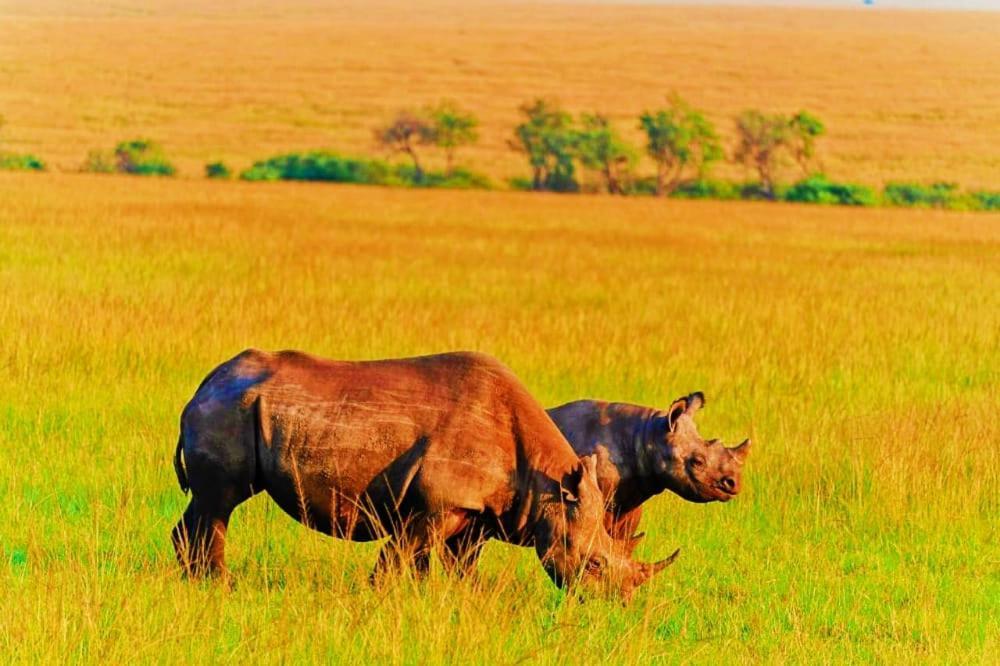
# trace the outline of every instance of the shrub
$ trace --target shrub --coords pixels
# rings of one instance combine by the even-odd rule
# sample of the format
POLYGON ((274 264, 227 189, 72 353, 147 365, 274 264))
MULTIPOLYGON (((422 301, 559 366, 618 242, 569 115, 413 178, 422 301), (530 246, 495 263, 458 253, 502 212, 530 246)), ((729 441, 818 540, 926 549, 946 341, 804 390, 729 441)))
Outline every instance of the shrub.
POLYGON ((0 153, 0 170, 28 170, 41 171, 45 169, 45 165, 40 159, 33 155, 27 154, 0 153))
POLYGON ((897 206, 947 208, 953 208, 959 203, 960 197, 955 184, 947 183, 935 183, 929 186, 909 183, 890 183, 885 186, 883 197, 887 204, 897 206))
POLYGON ((232 175, 231 169, 224 163, 219 161, 206 164, 205 169, 205 174, 207 178, 214 179, 230 179, 232 175))
POLYGON ((871 206, 876 204, 876 196, 873 190, 865 186, 855 184, 830 182, 823 174, 816 174, 791 186, 784 194, 784 200, 792 202, 835 205, 871 206))
POLYGON ((114 154, 107 151, 95 149, 88 152, 87 157, 81 167, 81 171, 92 173, 113 173, 117 171, 117 168, 114 154))
POLYGON ((992 211, 1000 211, 1000 192, 982 191, 971 192, 970 198, 973 202, 974 206, 977 210, 992 211))
POLYGON ((262 181, 283 180, 323 181, 364 184, 387 184, 391 170, 386 163, 375 160, 348 158, 321 151, 302 154, 287 154, 257 162, 239 175, 242 180, 262 181))
POLYGON ((118 172, 141 175, 171 176, 175 174, 175 168, 165 157, 159 145, 149 139, 137 139, 119 143, 114 150, 117 163, 118 172))
POLYGON ((707 180, 696 180, 679 186, 671 193, 670 197, 692 199, 707 199, 734 200, 742 197, 742 186, 732 183, 707 180))
POLYGON ((452 168, 451 172, 422 172, 419 176, 414 168, 410 165, 401 165, 395 169, 395 176, 403 184, 414 187, 440 188, 451 189, 492 189, 492 184, 486 176, 461 168, 452 168))
POLYGON ((423 171, 411 164, 393 166, 379 160, 345 157, 322 151, 315 151, 307 154, 287 154, 254 163, 251 167, 240 174, 241 179, 249 181, 265 181, 288 180, 338 182, 358 184, 467 189, 477 188, 486 189, 492 186, 485 176, 460 168, 453 169, 452 173, 423 171))

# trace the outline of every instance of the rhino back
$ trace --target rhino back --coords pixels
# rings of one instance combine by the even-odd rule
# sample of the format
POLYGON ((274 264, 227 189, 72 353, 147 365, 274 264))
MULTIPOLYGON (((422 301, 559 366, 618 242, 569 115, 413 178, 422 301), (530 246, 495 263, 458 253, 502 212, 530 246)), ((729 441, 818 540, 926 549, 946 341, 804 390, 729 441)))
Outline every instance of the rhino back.
POLYGON ((526 476, 518 466, 560 470, 576 463, 576 458, 542 409, 508 370, 492 358, 478 354, 458 353, 394 360, 363 362, 332 361, 297 352, 270 353, 248 350, 218 368, 204 382, 186 411, 196 416, 185 420, 194 428, 214 431, 237 447, 239 438, 231 435, 248 420, 254 421, 258 433, 255 456, 258 481, 290 515, 331 533, 356 523, 359 510, 383 513, 386 506, 400 512, 445 510, 456 507, 498 515, 513 509, 526 476))

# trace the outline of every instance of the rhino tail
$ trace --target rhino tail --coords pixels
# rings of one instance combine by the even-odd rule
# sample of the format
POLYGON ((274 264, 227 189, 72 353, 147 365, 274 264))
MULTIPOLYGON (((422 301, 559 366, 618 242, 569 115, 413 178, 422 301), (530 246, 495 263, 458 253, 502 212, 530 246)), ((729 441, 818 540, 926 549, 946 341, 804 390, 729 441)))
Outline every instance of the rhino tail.
POLYGON ((182 457, 184 442, 183 428, 180 433, 173 460, 174 468, 180 488, 186 495, 189 489, 189 484, 182 457))

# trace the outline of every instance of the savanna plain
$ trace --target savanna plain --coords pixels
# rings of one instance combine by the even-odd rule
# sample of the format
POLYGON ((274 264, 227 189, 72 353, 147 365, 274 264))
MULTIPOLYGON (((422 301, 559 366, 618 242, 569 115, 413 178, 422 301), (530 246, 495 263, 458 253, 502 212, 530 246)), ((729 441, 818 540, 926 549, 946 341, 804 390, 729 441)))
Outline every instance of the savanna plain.
MULTIPOLYGON (((832 662, 995 663, 1000 647, 1000 225, 992 214, 487 192, 461 192, 47 173, 0 176, 0 656, 23 663, 107 662, 548 663, 832 662), (378 591, 367 584, 378 546, 336 541, 300 527, 264 497, 249 501, 234 513, 227 546, 234 586, 182 579, 168 537, 186 502, 171 467, 180 410, 211 367, 249 346, 302 349, 333 358, 364 360, 472 348, 502 358, 546 407, 586 396, 664 406, 680 395, 702 389, 709 402, 698 418, 702 434, 732 442, 754 438, 742 495, 727 504, 692 505, 666 493, 648 503, 640 556, 652 560, 681 547, 679 561, 639 591, 630 606, 593 597, 580 604, 552 586, 530 550, 490 543, 476 578, 455 581, 435 566, 425 582, 403 578, 378 591)), ((411 69, 415 88, 381 82, 387 98, 330 94, 331 106, 267 102, 274 87, 311 100, 321 57, 279 47, 261 57, 305 78, 288 80, 248 63, 220 79, 190 45, 213 45, 237 23, 171 3, 149 16, 103 5, 77 16, 55 1, 3 16, 5 65, 4 111, 15 145, 63 160, 136 132, 154 134, 192 167, 213 156, 247 160, 274 147, 337 144, 337 118, 362 118, 340 98, 387 110, 493 84, 506 98, 481 90, 484 142, 468 158, 501 176, 523 167, 503 147, 504 112, 554 85, 537 53, 500 48, 517 23, 485 20, 501 11, 469 4, 462 34, 446 10, 419 15, 416 25, 442 25, 466 36, 436 43, 454 59, 470 48, 486 73, 443 86, 411 69), (122 76, 154 71, 154 46, 136 47, 131 62, 80 45, 170 25, 193 66, 183 75, 165 65, 143 98, 113 94, 122 76), (57 86, 37 60, 38 37, 73 25, 77 41, 48 39, 77 85, 57 86), (222 78, 236 101, 218 103, 222 78), (239 100, 264 95, 258 107, 239 100)), ((892 101, 827 69, 822 87, 788 79, 770 89, 783 111, 808 106, 855 129, 827 146, 828 170, 868 178, 937 177, 994 187, 997 78, 977 57, 997 45, 968 46, 986 20, 948 14, 922 31, 916 14, 900 14, 889 59, 948 52, 965 78, 993 94, 974 95, 949 77, 920 89, 894 88, 899 118, 877 116, 892 101)), ((874 29, 834 12, 745 13, 745 24, 714 9, 604 8, 596 16, 624 16, 599 52, 582 38, 571 45, 587 63, 627 42, 640 56, 615 76, 627 86, 655 80, 658 99, 673 86, 699 101, 726 98, 720 86, 740 51, 723 34, 782 41, 833 15, 831 40, 799 38, 806 61, 874 40, 874 29), (717 40, 701 51, 709 75, 703 80, 652 68, 656 30, 682 31, 657 11, 717 40)), ((373 14, 342 14, 361 28, 321 48, 375 53, 400 67, 425 34, 399 23, 389 5, 373 14)), ((267 3, 247 3, 240 35, 284 43, 322 23, 320 4, 300 3, 289 20, 267 3)), ((597 18, 567 7, 513 5, 512 17, 538 16, 535 30, 593 36, 597 18)), ((566 103, 594 107, 612 91, 584 74, 560 79, 566 103)), ((732 87, 760 106, 764 92, 733 79, 732 87)), ((356 62, 333 86, 363 81, 356 62)), ((363 145, 361 124, 345 134, 347 148, 363 145)), ((752 55, 777 69, 781 51, 752 55)), ((691 36, 679 62, 695 63, 691 36)))

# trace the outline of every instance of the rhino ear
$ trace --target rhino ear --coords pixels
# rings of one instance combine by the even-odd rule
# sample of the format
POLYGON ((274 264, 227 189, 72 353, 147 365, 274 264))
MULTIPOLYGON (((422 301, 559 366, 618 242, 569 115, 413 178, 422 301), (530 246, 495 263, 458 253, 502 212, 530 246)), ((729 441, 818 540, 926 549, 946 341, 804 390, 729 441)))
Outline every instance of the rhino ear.
POLYGON ((565 503, 570 504, 575 504, 579 502, 579 490, 582 479, 585 472, 583 463, 578 461, 573 470, 565 474, 560 485, 561 500, 565 503))
POLYGON ((703 407, 705 403, 705 398, 703 392, 697 391, 686 397, 687 403, 686 413, 692 415, 703 407))
POLYGON ((704 394, 699 391, 674 401, 667 411, 668 417, 668 431, 673 431, 680 416, 684 414, 692 416, 705 404, 704 394))

